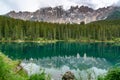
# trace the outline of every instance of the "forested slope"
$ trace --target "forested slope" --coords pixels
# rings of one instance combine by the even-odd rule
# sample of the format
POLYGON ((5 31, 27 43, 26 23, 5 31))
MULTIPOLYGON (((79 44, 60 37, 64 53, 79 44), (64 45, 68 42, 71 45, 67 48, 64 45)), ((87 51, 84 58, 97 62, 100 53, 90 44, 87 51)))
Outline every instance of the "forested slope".
POLYGON ((0 40, 2 41, 7 40, 11 41, 9 40, 40 40, 42 38, 44 40, 67 40, 71 39, 76 40, 96 40, 103 41, 112 40, 120 37, 120 20, 106 20, 98 21, 87 24, 68 24, 50 23, 42 22, 26 21, 15 19, 3 16, 0 16, 0 40))

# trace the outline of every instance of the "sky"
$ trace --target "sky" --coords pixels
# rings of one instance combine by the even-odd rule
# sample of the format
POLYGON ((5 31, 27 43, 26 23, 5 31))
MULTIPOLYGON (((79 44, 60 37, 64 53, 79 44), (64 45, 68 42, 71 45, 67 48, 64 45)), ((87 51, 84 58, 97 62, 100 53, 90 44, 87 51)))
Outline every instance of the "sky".
POLYGON ((9 11, 13 11, 13 10, 17 12, 20 11, 28 11, 32 12, 36 11, 36 10, 41 8, 44 7, 53 7, 61 5, 63 5, 64 10, 65 9, 69 9, 71 7, 69 6, 74 6, 79 5, 79 6, 83 5, 88 6, 94 9, 96 9, 108 6, 115 5, 119 6, 120 4, 120 0, 0 0, 0 15, 2 15, 8 13, 9 11))

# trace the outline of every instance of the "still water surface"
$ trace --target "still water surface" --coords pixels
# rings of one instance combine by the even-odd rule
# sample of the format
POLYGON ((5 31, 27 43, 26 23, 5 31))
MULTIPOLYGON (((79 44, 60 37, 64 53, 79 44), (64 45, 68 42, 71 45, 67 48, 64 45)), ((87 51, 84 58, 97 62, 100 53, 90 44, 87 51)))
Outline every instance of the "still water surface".
MULTIPOLYGON (((90 69, 96 70, 102 72, 106 72, 104 71, 111 67, 116 65, 119 64, 120 60, 120 46, 115 44, 116 43, 89 43, 71 42, 73 43, 67 42, 61 42, 45 44, 35 43, 30 43, 26 42, 28 43, 0 43, 0 51, 7 55, 9 57, 13 59, 22 59, 24 64, 21 64, 25 66, 25 63, 28 67, 27 68, 29 67, 31 63, 34 63, 34 67, 38 65, 46 70, 46 72, 50 73, 55 80, 58 80, 58 74, 60 78, 61 73, 62 74, 66 71, 70 70, 74 73, 77 75, 79 75, 75 73, 79 72, 79 70, 92 70, 90 69), (57 79, 56 78, 57 76, 57 79)), ((81 71, 82 74, 86 74, 85 71, 81 71)), ((98 73, 97 71, 96 75, 98 73)), ((38 71, 37 69, 36 72, 38 71)))

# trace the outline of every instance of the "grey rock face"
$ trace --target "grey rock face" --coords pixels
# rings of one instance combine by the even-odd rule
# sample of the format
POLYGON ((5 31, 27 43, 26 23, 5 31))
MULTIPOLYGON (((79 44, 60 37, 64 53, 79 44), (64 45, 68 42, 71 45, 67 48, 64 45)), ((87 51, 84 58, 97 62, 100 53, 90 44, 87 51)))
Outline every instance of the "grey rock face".
POLYGON ((53 23, 78 23, 78 24, 83 21, 86 23, 92 22, 93 21, 102 20, 106 18, 109 14, 110 13, 116 8, 111 6, 110 7, 97 9, 98 10, 93 10, 93 9, 86 6, 80 6, 82 7, 74 6, 76 7, 72 6, 71 7, 71 8, 67 10, 64 10, 62 6, 58 6, 53 8, 51 7, 42 8, 34 12, 18 12, 12 11, 6 14, 7 16, 17 19, 27 20, 36 21, 52 22, 53 23))

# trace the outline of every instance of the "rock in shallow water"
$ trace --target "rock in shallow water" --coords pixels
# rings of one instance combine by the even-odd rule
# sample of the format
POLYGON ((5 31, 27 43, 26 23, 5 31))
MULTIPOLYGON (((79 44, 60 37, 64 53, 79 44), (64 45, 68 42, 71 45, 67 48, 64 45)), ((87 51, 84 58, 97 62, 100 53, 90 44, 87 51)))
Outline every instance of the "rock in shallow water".
POLYGON ((75 77, 73 73, 69 71, 67 72, 63 75, 62 80, 75 80, 75 77))

